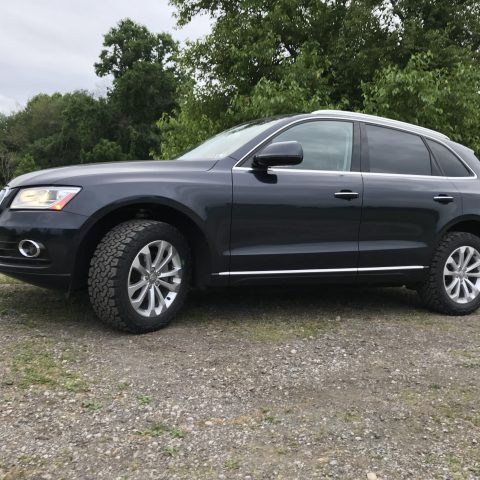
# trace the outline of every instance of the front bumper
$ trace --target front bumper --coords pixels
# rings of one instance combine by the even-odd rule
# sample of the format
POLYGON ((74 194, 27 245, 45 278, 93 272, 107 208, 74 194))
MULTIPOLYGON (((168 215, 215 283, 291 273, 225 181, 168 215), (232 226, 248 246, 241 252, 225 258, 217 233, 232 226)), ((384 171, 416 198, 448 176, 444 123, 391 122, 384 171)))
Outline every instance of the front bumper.
POLYGON ((65 211, 29 211, 4 209, 0 214, 0 273, 2 273, 39 286, 69 290, 74 264, 78 234, 87 217, 65 211), (18 246, 19 242, 26 239, 32 240, 42 245, 41 254, 36 258, 25 258, 20 252, 18 246))

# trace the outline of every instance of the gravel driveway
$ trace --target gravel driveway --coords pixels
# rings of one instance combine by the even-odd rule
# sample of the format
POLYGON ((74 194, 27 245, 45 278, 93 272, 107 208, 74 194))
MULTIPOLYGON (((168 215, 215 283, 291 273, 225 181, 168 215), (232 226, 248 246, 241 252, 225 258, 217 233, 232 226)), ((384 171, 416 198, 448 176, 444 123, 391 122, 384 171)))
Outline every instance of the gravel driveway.
POLYGON ((0 430, 0 478, 11 479, 302 479, 327 478, 352 479, 480 479, 480 315, 458 318, 438 316, 422 310, 415 293, 405 289, 348 289, 344 288, 246 289, 193 292, 182 315, 166 330, 142 336, 121 335, 98 324, 84 296, 69 300, 56 293, 24 285, 6 284, 0 285, 0 363, 1 393, 0 430))

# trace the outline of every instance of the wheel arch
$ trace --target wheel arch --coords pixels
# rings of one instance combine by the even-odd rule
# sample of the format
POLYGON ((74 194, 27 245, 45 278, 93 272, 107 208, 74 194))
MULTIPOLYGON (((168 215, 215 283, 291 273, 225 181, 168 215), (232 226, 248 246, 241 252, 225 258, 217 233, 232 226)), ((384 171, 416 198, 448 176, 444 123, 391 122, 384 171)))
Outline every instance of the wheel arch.
POLYGON ((193 261, 192 276, 192 285, 197 286, 202 286, 206 284, 211 273, 212 257, 212 250, 204 230, 201 226, 201 219, 193 212, 174 202, 158 198, 137 198, 110 205, 98 211, 89 220, 83 229, 77 241, 75 258, 70 289, 77 290, 86 287, 90 260, 96 247, 105 234, 117 225, 126 221, 134 219, 148 219, 166 222, 175 227, 184 235, 191 249, 193 261))
POLYGON ((467 215, 457 218, 450 222, 443 228, 438 236, 438 241, 441 241, 445 234, 457 231, 461 232, 465 232, 473 234, 480 238, 480 215, 467 215))

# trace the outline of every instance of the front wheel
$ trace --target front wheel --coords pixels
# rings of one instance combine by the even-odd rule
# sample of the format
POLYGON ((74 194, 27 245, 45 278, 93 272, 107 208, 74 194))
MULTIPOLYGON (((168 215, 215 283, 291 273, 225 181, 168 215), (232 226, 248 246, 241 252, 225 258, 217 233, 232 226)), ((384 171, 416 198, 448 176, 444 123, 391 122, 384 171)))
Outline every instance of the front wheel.
POLYGON ((464 315, 472 313, 480 306, 480 238, 472 234, 464 232, 452 232, 445 235, 434 254, 427 278, 418 291, 423 303, 429 308, 440 313, 451 315, 464 315))
POLYGON ((104 322, 119 329, 134 333, 144 333, 160 329, 170 322, 183 304, 188 290, 191 268, 190 253, 187 242, 177 229, 165 223, 148 220, 132 220, 119 225, 106 234, 98 246, 91 261, 89 276, 89 293, 92 305, 99 318, 104 322))

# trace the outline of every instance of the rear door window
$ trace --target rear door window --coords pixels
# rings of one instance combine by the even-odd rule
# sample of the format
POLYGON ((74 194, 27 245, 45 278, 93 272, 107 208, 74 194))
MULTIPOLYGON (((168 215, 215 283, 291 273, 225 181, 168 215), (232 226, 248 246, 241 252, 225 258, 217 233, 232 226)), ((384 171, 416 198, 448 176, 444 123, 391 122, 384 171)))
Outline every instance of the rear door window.
POLYGON ((369 171, 376 173, 383 173, 413 175, 431 175, 432 171, 430 154, 421 137, 417 135, 389 128, 370 125, 366 125, 366 129, 368 144, 369 171))

